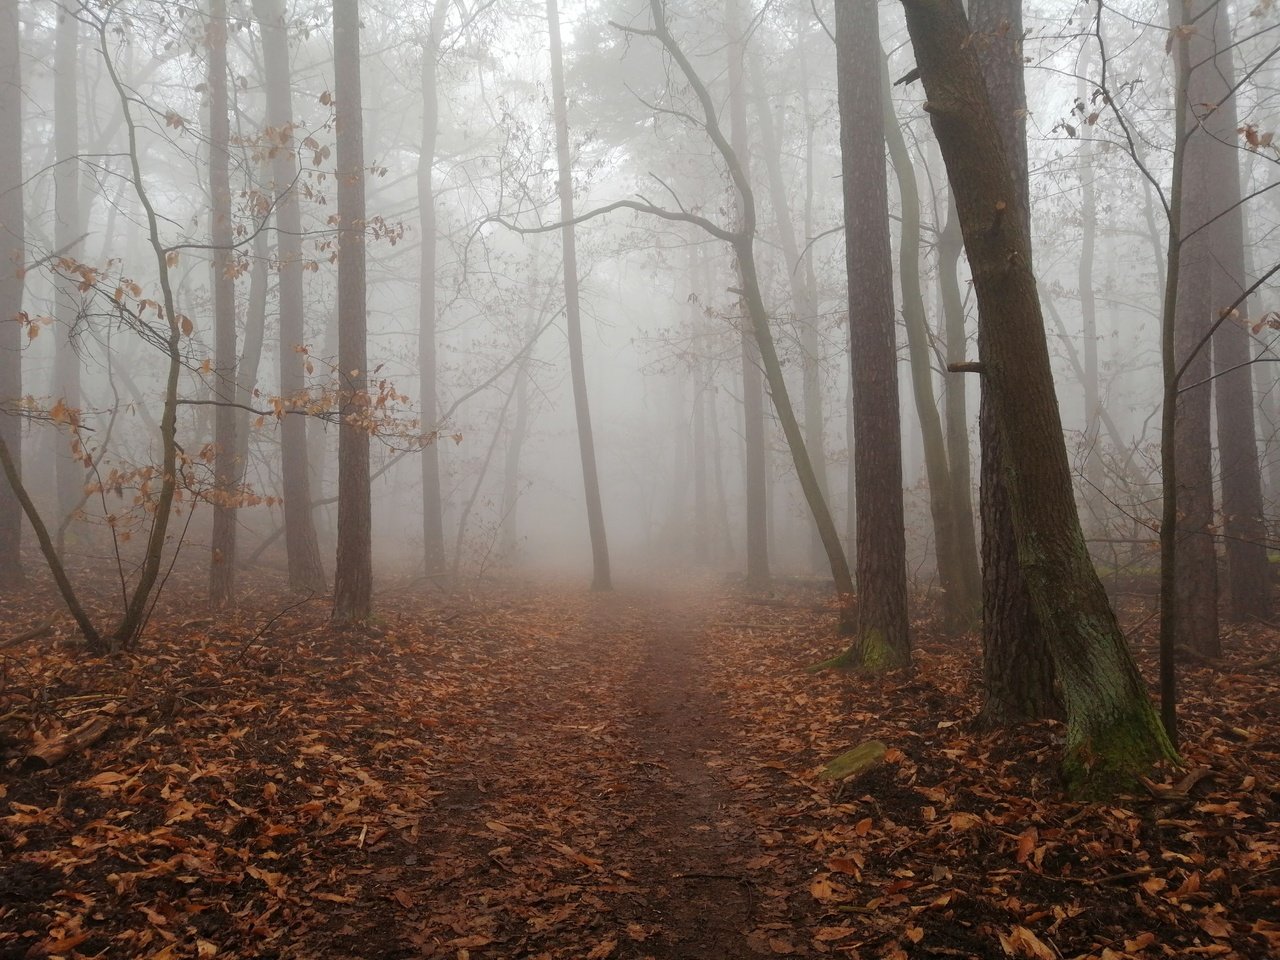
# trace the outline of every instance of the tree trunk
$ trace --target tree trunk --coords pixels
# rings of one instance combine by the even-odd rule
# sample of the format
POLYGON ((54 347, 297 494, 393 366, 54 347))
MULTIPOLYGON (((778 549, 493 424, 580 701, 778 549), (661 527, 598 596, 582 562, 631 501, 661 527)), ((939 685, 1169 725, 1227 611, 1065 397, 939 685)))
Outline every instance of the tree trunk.
MULTIPOLYGON (((436 274, 437 266, 437 218, 434 200, 433 170, 439 123, 438 92, 438 60, 448 6, 447 0, 436 0, 430 17, 428 42, 423 47, 422 77, 423 127, 417 174, 420 233, 419 365, 421 383, 421 415, 424 434, 438 429, 438 387, 436 274)), ((445 570, 445 553, 438 437, 423 448, 421 466, 425 573, 431 578, 445 570)))
MULTIPOLYGON (((300 397, 305 388, 305 335, 303 289, 302 226, 298 192, 294 186, 298 161, 291 97, 288 43, 283 0, 254 0, 254 14, 260 25, 264 68, 267 125, 281 144, 273 159, 273 189, 278 199, 275 210, 277 231, 279 336, 279 388, 286 405, 300 397)), ((307 453, 307 425, 304 416, 285 416, 280 425, 284 524, 290 589, 301 592, 322 591, 327 587, 311 507, 312 496, 307 453)))
POLYGON ((853 396, 858 619, 857 634, 845 658, 846 663, 874 671, 910 665, 911 656, 908 628, 902 464, 892 268, 888 210, 878 11, 875 0, 836 0, 835 22, 845 238, 853 396))
POLYGON ((1099 447, 1101 439, 1097 315, 1094 281, 1095 242, 1097 231, 1097 210, 1094 176, 1092 124, 1087 121, 1095 107, 1091 104, 1087 79, 1092 44, 1085 44, 1077 66, 1077 91, 1079 129, 1080 145, 1078 174, 1081 192, 1081 250, 1077 276, 1081 308, 1083 365, 1085 466, 1083 498, 1088 508, 1092 529, 1101 529, 1105 526, 1102 459, 1099 447))
POLYGON ((227 0, 211 0, 207 31, 210 134, 210 168, 212 272, 215 353, 212 377, 214 397, 222 400, 215 413, 212 551, 209 572, 209 598, 215 608, 231 603, 234 590, 236 535, 235 500, 241 471, 235 441, 237 413, 230 403, 235 400, 236 366, 235 281, 232 271, 233 243, 230 180, 230 123, 227 80, 227 0))
POLYGON ((920 199, 914 167, 889 94, 887 59, 881 58, 881 88, 885 137, 900 191, 901 229, 899 248, 899 282, 903 300, 902 310, 907 336, 913 395, 921 431, 939 579, 942 590, 943 623, 953 632, 964 632, 976 622, 980 612, 981 581, 976 552, 964 554, 940 414, 936 403, 925 306, 920 277, 920 246, 921 238, 920 199))
POLYGON ((333 20, 336 109, 336 165, 338 200, 338 364, 340 413, 338 469, 338 520, 333 619, 349 623, 367 620, 372 610, 371 512, 369 432, 366 424, 370 415, 367 372, 365 246, 366 223, 360 61, 360 24, 358 0, 333 0, 333 20))
MULTIPOLYGON (((529 358, 527 354, 519 360, 516 370, 514 390, 515 402, 515 421, 509 436, 504 454, 504 474, 502 532, 501 550, 507 562, 511 562, 516 556, 519 546, 518 512, 520 491, 519 487, 521 454, 528 433, 529 413, 528 389, 529 383, 529 358)), ((534 328, 530 323, 531 336, 534 328)))
MULTIPOLYGON (((825 497, 829 496, 823 433, 824 425, 821 389, 821 373, 816 303, 805 272, 801 271, 800 252, 782 167, 779 136, 764 85, 758 55, 753 54, 750 60, 754 106, 757 114, 770 194, 770 199, 790 290, 795 323, 802 357, 802 399, 805 443, 813 463, 819 487, 825 497)), ((815 570, 826 567, 826 556, 815 523, 810 528, 809 556, 815 570)))
MULTIPOLYGON (((1211 385, 1205 382, 1212 372, 1212 342, 1200 346, 1210 329, 1214 303, 1211 291, 1212 261, 1218 252, 1210 250, 1211 228, 1204 228, 1216 211, 1211 209, 1212 185, 1209 178, 1210 134, 1200 125, 1198 114, 1210 102, 1213 47, 1212 38, 1198 33, 1188 39, 1190 69, 1186 103, 1174 107, 1187 110, 1178 271, 1176 284, 1175 361, 1179 368, 1187 364, 1180 387, 1201 384, 1178 394, 1173 434, 1177 513, 1175 614, 1177 643, 1210 658, 1220 655, 1216 550, 1213 529, 1215 525, 1211 440, 1211 385)), ((1177 23, 1181 4, 1171 6, 1171 15, 1177 23)), ((1207 10, 1206 0, 1195 2, 1197 13, 1207 10)))
MULTIPOLYGON (((22 310, 26 259, 22 164, 23 129, 18 0, 0 0, 0 128, 9 132, 0 139, 0 440, 8 451, 17 476, 21 477, 21 421, 18 411, 22 395, 21 353, 24 335, 23 325, 15 320, 22 310)), ((7 480, 0 480, 0 595, 9 593, 23 581, 23 570, 21 561, 22 507, 7 480)))
POLYGON ((931 117, 955 196, 977 296, 985 351, 981 363, 1004 456, 1001 466, 1008 490, 1019 560, 1039 622, 1055 625, 1049 636, 1056 674, 1062 687, 1068 719, 1064 772, 1069 791, 1084 795, 1101 795, 1131 787, 1153 761, 1176 757, 1151 704, 1087 550, 1079 521, 1034 276, 1025 217, 1019 215, 1015 174, 1009 164, 960 0, 905 0, 904 9, 931 117))
MULTIPOLYGON (((1239 317, 1226 320, 1213 336, 1214 389, 1220 464, 1222 506, 1230 616, 1234 620, 1267 619, 1271 612, 1271 589, 1263 510, 1262 487, 1255 424, 1256 403, 1252 381, 1248 302, 1236 307, 1239 317)), ((1211 321, 1236 300, 1248 285, 1245 263, 1244 226, 1237 127, 1234 56, 1229 8, 1224 2, 1215 6, 1216 23, 1212 33, 1218 53, 1213 65, 1201 68, 1209 77, 1211 103, 1218 104, 1205 120, 1211 141, 1207 149, 1208 179, 1212 189, 1211 209, 1218 218, 1209 230, 1208 243, 1213 253, 1210 270, 1211 321)))
MULTIPOLYGON (((79 22, 70 10, 59 8, 55 39, 54 113, 55 167, 55 214, 54 247, 58 257, 76 263, 81 255, 84 224, 80 201, 79 111, 77 86, 79 75, 79 22)), ((79 277, 64 268, 56 272, 54 309, 56 325, 53 393, 69 409, 78 411, 81 404, 79 359, 75 352, 73 335, 83 310, 83 295, 78 291, 79 277)), ((74 510, 81 501, 84 484, 84 468, 73 453, 76 437, 60 437, 56 442, 54 467, 59 520, 74 510)))
MULTIPOLYGON (((1058 698, 1053 681, 1053 667, 1045 629, 1038 623, 1018 556, 1002 438, 995 422, 990 380, 984 375, 980 383, 979 442, 981 452, 980 513, 982 527, 984 699, 980 720, 983 725, 998 726, 1058 713, 1058 698), (1011 664, 1024 665, 1018 673, 1006 672, 1011 664)), ((1026 105, 1023 73, 1021 0, 972 0, 973 28, 982 37, 977 53, 1005 158, 1013 177, 1012 210, 1027 238, 1027 267, 1030 271, 1030 210, 1025 124, 1026 105)), ((979 358, 985 363, 985 328, 980 324, 978 340, 979 358)))
MULTIPOLYGON (((965 374, 948 372, 944 378, 945 420, 952 506, 959 534, 961 555, 969 557, 978 555, 972 494, 972 472, 965 374)), ((947 364, 964 362, 966 358, 966 329, 964 306, 959 284, 958 270, 963 251, 963 242, 954 205, 948 193, 946 222, 937 239, 939 291, 947 364)), ((979 603, 981 603, 982 575, 979 567, 979 603)))
POLYGON ((573 223, 573 189, 567 118, 567 99, 564 86, 559 15, 556 0, 547 0, 547 15, 550 39, 552 86, 558 169, 558 192, 560 202, 567 331, 576 420, 593 563, 592 590, 605 591, 613 589, 587 390, 580 315, 575 234, 573 223))

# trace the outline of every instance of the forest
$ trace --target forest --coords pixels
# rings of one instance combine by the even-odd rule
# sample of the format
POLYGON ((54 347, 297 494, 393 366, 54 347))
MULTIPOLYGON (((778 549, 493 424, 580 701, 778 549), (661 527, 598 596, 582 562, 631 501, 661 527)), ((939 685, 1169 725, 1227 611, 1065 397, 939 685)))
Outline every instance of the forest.
POLYGON ((0 958, 503 958, 745 960, 773 957, 1078 960, 1280 957, 1280 141, 1280 7, 1218 0, 421 0, 0 0, 0 958))

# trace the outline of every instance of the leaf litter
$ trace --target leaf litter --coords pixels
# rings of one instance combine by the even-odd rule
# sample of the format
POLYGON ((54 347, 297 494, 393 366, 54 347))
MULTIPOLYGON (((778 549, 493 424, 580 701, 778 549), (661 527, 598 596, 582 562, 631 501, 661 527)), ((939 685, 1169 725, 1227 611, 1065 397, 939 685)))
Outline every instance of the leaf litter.
MULTIPOLYGON (((802 671, 831 653, 834 618, 815 594, 796 588, 763 605, 712 581, 600 596, 564 584, 491 584, 441 599, 401 589, 384 601, 385 618, 362 630, 334 629, 321 602, 297 607, 263 587, 232 611, 195 621, 177 601, 158 612, 145 646, 132 656, 97 661, 69 642, 41 635, 0 652, 0 957, 343 957, 748 958, 781 956, 1039 958, 1267 957, 1280 955, 1280 671, 1272 656, 1279 631, 1263 625, 1237 630, 1221 668, 1187 665, 1183 722, 1187 767, 1152 778, 1144 794, 1097 805, 1064 801, 1053 771, 1063 729, 1051 721, 993 733, 973 729, 979 697, 976 643, 944 641, 919 622, 915 670, 877 679, 802 671), (886 748, 876 764, 835 784, 821 775, 832 758, 874 740, 886 748), (40 755, 90 723, 106 732, 49 764, 40 755)), ((2 610, 13 634, 46 622, 57 608, 43 595, 2 610)), ((1152 637, 1134 640, 1150 668, 1152 637)))

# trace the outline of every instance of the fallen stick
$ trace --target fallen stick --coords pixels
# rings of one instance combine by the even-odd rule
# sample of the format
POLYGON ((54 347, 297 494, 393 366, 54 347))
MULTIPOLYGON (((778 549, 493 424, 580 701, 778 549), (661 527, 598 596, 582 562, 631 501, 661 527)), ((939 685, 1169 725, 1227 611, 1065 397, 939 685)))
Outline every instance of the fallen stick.
POLYGON ((0 642, 0 649, 4 649, 47 636, 51 634, 53 629, 52 623, 46 623, 9 638, 0 642))
POLYGON ((111 728, 113 717, 119 705, 114 703, 109 705, 94 717, 72 730, 41 743, 30 752, 25 760, 26 765, 33 768, 44 767, 51 767, 72 754, 91 746, 103 737, 111 728))

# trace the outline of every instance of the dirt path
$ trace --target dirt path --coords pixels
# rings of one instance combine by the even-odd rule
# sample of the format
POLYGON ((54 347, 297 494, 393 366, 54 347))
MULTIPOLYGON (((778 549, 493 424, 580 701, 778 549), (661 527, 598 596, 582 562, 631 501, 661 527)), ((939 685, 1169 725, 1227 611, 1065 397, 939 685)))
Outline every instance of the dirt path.
POLYGON ((423 835, 418 882, 422 901, 449 896, 459 910, 428 910, 412 940, 417 948, 465 949, 472 956, 532 956, 714 960, 763 956, 753 947, 758 883, 747 864, 760 853, 752 829, 724 776, 738 764, 731 756, 732 735, 704 679, 709 649, 703 628, 713 605, 696 594, 622 593, 588 598, 559 633, 538 635, 530 646, 494 637, 494 657, 476 670, 502 669, 502 701, 472 704, 453 721, 474 734, 441 779, 436 821, 423 835), (501 756, 471 748, 476 741, 503 744, 501 756))
POLYGON ((659 940, 668 956, 684 958, 759 957, 749 943, 756 900, 755 883, 744 869, 745 852, 753 852, 754 841, 721 772, 728 763, 723 753, 732 736, 706 682, 705 665, 709 653, 704 628, 707 612, 693 597, 654 597, 641 611, 638 635, 642 640, 643 656, 631 678, 630 695, 639 712, 631 724, 641 761, 651 772, 645 790, 633 796, 635 814, 643 823, 642 831, 658 856, 648 873, 647 917, 661 929, 659 940))

